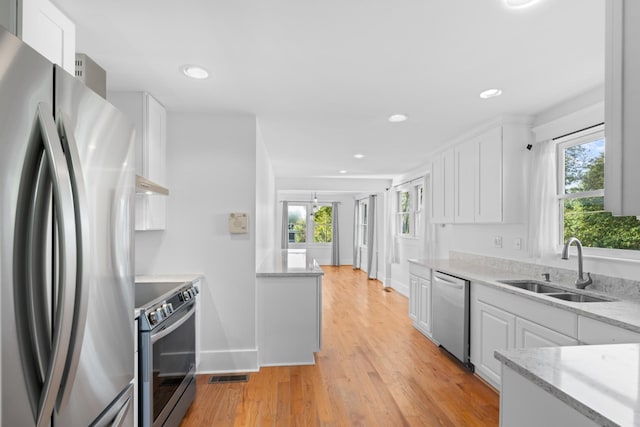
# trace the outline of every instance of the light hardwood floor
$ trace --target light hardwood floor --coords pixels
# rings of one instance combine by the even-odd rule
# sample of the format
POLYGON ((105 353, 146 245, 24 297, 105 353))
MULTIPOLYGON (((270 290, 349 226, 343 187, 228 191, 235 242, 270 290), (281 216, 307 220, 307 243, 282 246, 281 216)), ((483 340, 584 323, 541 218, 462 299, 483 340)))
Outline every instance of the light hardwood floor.
POLYGON ((311 366, 262 368, 258 373, 252 373, 247 383, 208 384, 208 375, 198 376, 196 399, 180 427, 197 426, 469 426, 494 426, 498 424, 499 396, 472 374, 453 361, 431 342, 414 329, 408 316, 408 299, 395 292, 384 292, 379 281, 367 280, 365 272, 351 270, 350 266, 337 267, 323 266, 323 337, 322 350, 316 354, 316 364, 311 366))

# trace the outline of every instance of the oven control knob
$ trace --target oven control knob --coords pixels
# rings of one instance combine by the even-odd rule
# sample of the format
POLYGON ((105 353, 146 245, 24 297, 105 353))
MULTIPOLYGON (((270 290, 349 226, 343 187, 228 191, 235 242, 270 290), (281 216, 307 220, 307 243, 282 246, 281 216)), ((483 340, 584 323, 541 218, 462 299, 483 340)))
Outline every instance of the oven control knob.
POLYGON ((192 290, 194 289, 189 289, 188 291, 190 298, 193 298, 195 295, 194 291, 192 290))
POLYGON ((162 308, 157 308, 155 311, 157 322, 159 322, 161 321, 166 317, 162 308))
POLYGON ((152 325, 154 325, 158 323, 158 318, 157 320, 156 313, 154 312, 152 312, 148 314, 149 323, 152 325))
POLYGON ((194 286, 192 289, 193 289, 196 295, 199 294, 199 290, 198 288, 194 286))
POLYGON ((172 305, 169 303, 165 303, 162 305, 162 309, 165 316, 169 316, 173 311, 172 305))
POLYGON ((191 298, 191 296, 188 290, 187 290, 183 291, 184 302, 185 301, 189 301, 191 298))

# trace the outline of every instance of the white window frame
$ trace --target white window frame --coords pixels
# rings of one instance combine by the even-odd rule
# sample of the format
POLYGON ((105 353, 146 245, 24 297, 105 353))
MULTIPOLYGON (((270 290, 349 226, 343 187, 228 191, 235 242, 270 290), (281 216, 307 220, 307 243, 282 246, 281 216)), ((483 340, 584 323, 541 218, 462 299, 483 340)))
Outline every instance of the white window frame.
MULTIPOLYGON (((309 213, 313 212, 313 206, 314 206, 312 202, 306 203, 288 202, 288 208, 296 206, 301 206, 306 208, 306 224, 305 237, 306 241, 302 243, 288 242, 289 247, 304 247, 311 246, 318 247, 331 246, 332 242, 314 242, 314 238, 315 222, 309 213)), ((318 203, 317 207, 326 206, 332 207, 332 203, 318 203)), ((332 210, 332 219, 333 217, 333 208, 332 210)))
POLYGON ((364 199, 359 201, 359 209, 358 228, 359 236, 358 241, 361 247, 367 248, 368 230, 369 206, 368 199, 364 199))
MULTIPOLYGON (((569 147, 579 145, 602 138, 604 138, 604 124, 596 127, 556 140, 557 172, 557 182, 556 193, 558 208, 558 217, 557 244, 556 249, 559 254, 562 250, 564 245, 564 201, 568 199, 595 197, 604 197, 605 189, 574 193, 564 194, 564 182, 565 178, 564 173, 564 150, 569 147)), ((583 247, 583 254, 587 257, 609 258, 613 259, 640 260, 640 251, 634 250, 606 248, 583 247)), ((571 248, 572 253, 576 248, 571 248)))
POLYGON ((421 182, 413 185, 410 184, 397 188, 395 196, 395 209, 396 213, 395 230, 398 237, 409 239, 416 239, 420 238, 424 212, 423 206, 425 194, 424 184, 421 182), (400 212, 401 200, 401 194, 405 192, 409 194, 409 208, 407 212, 400 212), (409 214, 409 233, 402 233, 402 220, 403 216, 409 214), (419 197, 422 196, 422 201, 419 197))

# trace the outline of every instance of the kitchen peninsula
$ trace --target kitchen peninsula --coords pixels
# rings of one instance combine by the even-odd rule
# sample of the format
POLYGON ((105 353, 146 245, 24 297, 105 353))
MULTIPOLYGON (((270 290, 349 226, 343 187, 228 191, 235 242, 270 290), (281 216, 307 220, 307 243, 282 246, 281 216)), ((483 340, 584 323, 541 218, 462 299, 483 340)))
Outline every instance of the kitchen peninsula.
POLYGON ((322 277, 324 273, 316 261, 308 256, 305 249, 289 249, 272 252, 257 271, 257 326, 260 366, 310 365, 315 364, 314 353, 320 350, 321 345, 322 309, 322 277))

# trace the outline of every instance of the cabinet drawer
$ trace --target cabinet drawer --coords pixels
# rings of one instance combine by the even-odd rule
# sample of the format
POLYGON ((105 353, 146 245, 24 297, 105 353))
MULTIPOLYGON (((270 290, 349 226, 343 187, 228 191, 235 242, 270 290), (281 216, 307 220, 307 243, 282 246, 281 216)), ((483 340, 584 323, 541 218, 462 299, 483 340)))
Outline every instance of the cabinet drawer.
POLYGON ((550 329, 573 338, 577 338, 578 334, 578 317, 575 313, 545 304, 541 302, 537 302, 525 297, 518 296, 502 290, 489 287, 472 282, 471 287, 477 287, 475 294, 477 299, 491 305, 497 306, 514 314, 520 317, 531 321, 550 329))
POLYGON ((578 337, 579 341, 585 344, 603 344, 626 343, 640 343, 640 333, 635 332, 597 320, 582 316, 578 316, 578 337))

